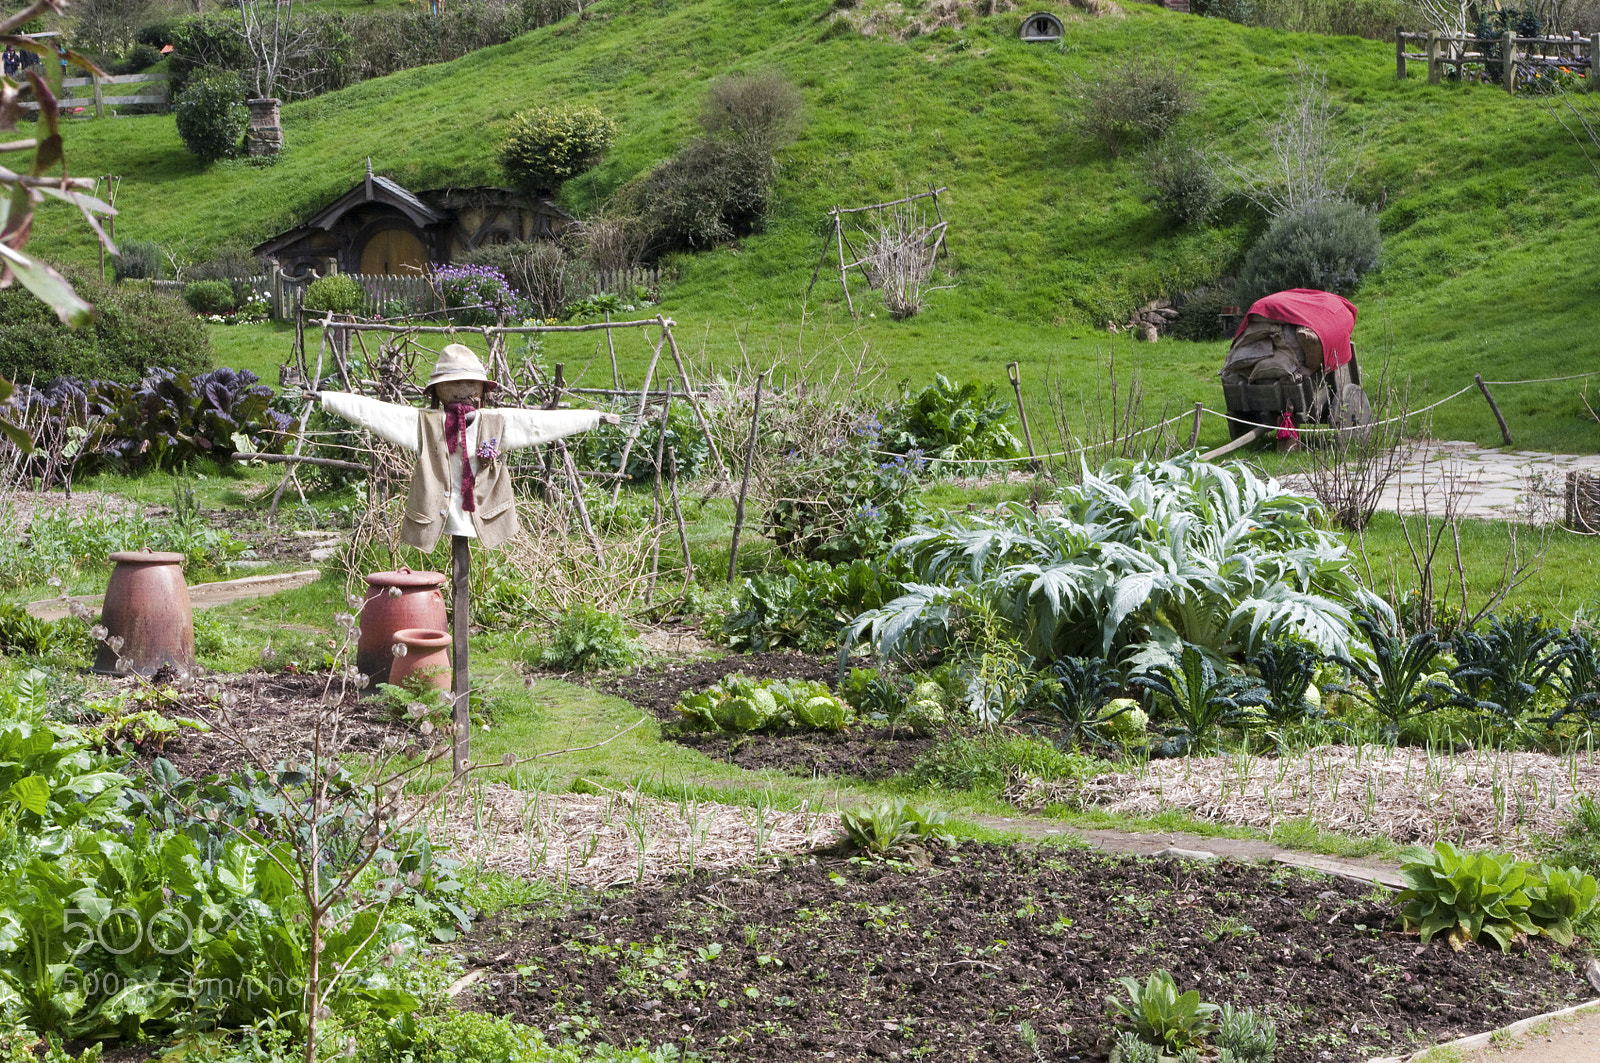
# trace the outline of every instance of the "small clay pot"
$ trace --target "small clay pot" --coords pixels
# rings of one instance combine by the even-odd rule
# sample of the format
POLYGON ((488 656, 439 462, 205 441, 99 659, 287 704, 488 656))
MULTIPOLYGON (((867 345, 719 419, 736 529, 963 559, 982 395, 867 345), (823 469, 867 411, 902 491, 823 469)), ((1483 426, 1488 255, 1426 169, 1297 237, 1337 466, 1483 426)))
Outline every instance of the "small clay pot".
POLYGON ((184 555, 174 552, 120 551, 109 554, 115 565, 104 596, 100 624, 107 629, 107 639, 100 644, 93 671, 104 674, 127 674, 131 671, 147 677, 167 665, 187 672, 195 667, 192 605, 182 570, 184 555), (121 637, 120 649, 112 649, 107 640, 121 637))
POLYGON ((391 653, 396 633, 406 629, 423 629, 442 630, 448 627, 447 610, 439 588, 446 578, 444 574, 403 568, 396 571, 378 572, 367 576, 368 589, 360 613, 356 664, 359 671, 371 678, 372 685, 393 681, 391 669, 395 659, 391 653))
POLYGON ((449 632, 436 629, 414 628, 397 631, 394 636, 394 642, 406 646, 405 656, 393 656, 391 647, 392 664, 388 682, 397 686, 402 685, 408 677, 419 673, 425 681, 443 691, 450 691, 453 677, 450 653, 452 639, 449 632))

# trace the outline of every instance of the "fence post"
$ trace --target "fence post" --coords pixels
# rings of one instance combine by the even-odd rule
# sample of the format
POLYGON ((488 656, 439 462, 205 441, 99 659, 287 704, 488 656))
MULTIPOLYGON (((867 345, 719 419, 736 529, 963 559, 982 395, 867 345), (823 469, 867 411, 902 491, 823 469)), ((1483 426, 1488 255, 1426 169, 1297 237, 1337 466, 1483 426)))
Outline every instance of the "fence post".
POLYGON ((269 293, 270 315, 273 320, 282 320, 285 316, 283 302, 283 276, 281 268, 277 262, 271 262, 269 269, 269 293))
POLYGON ((91 73, 94 106, 96 118, 100 118, 104 117, 102 88, 100 79, 97 74, 91 73))
POLYGON ((1428 82, 1432 85, 1440 85, 1442 78, 1442 64, 1440 60, 1440 48, 1439 35, 1436 30, 1429 30, 1427 44, 1428 68, 1428 82))
POLYGON ((1597 56, 1600 56, 1600 33, 1589 36, 1587 48, 1588 68, 1585 79, 1587 92, 1597 92, 1597 80, 1600 80, 1600 63, 1597 63, 1597 56))
POLYGON ((1508 94, 1514 94, 1516 82, 1517 40, 1514 29, 1509 29, 1504 33, 1503 44, 1503 56, 1502 71, 1504 86, 1508 94))
POLYGON ((1406 76, 1406 62, 1404 32, 1403 27, 1397 27, 1395 32, 1396 54, 1396 78, 1403 81, 1406 76))

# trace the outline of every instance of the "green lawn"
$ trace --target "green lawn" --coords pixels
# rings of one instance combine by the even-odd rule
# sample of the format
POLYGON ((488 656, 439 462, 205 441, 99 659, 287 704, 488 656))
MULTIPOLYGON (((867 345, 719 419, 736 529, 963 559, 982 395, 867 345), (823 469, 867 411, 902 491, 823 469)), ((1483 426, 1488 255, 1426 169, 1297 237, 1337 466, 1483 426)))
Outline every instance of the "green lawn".
MULTIPOLYGON (((1497 382, 1538 379, 1585 370, 1594 360, 1588 252, 1597 234, 1595 178, 1569 137, 1539 102, 1478 86, 1395 81, 1391 46, 1381 42, 1278 33, 1131 5, 1124 19, 1071 18, 1059 46, 1022 46, 1011 13, 905 42, 831 33, 825 0, 754 6, 726 0, 601 0, 573 18, 446 66, 404 72, 283 109, 288 151, 271 167, 236 161, 205 166, 182 151, 169 115, 73 124, 66 149, 74 172, 124 174, 118 234, 202 249, 231 241, 254 242, 296 222, 355 183, 367 163, 414 188, 499 182, 494 146, 508 116, 535 101, 590 101, 618 119, 622 134, 604 163, 563 190, 562 203, 577 214, 589 211, 693 135, 706 84, 725 73, 775 67, 786 72, 804 94, 808 118, 799 142, 784 152, 774 212, 760 232, 735 244, 670 262, 679 277, 659 309, 678 320, 682 342, 706 366, 833 363, 862 355, 883 364, 885 380, 927 380, 935 371, 1002 382, 1004 362, 1019 360, 1032 404, 1048 406, 1052 369, 1072 397, 1092 388, 1113 345, 1103 326, 1146 298, 1207 282, 1232 269, 1255 232, 1250 221, 1170 231, 1148 207, 1136 153, 1111 161, 1069 132, 1072 78, 1123 54, 1179 55, 1206 96, 1194 123, 1215 150, 1245 158, 1261 152, 1257 109, 1275 107, 1298 58, 1326 68, 1346 131, 1367 130, 1364 168, 1352 194, 1381 208, 1385 261, 1359 292, 1358 346, 1370 380, 1384 373, 1419 407, 1470 383, 1475 372, 1497 382), (946 186, 951 290, 933 294, 923 316, 897 323, 859 289, 860 321, 852 321, 826 268, 808 300, 805 290, 823 247, 826 209, 894 197, 935 182, 946 186)), ((1147 415, 1221 403, 1215 376, 1224 345, 1165 343, 1118 352, 1119 369, 1138 362, 1147 415)), ((1496 386, 1520 446, 1591 451, 1600 445, 1600 426, 1586 413, 1579 383, 1496 386)), ((1433 411, 1433 432, 1492 444, 1499 436, 1481 400, 1466 396, 1433 411)), ((81 225, 47 203, 34 247, 56 259, 84 261, 93 251, 81 225)), ((220 357, 261 371, 283 351, 281 336, 238 331, 217 339, 220 357)), ((592 346, 563 353, 570 379, 606 376, 592 346)), ((1221 421, 1210 421, 1201 443, 1225 439, 1221 421)), ((631 344, 623 368, 637 374, 643 354, 631 344)))

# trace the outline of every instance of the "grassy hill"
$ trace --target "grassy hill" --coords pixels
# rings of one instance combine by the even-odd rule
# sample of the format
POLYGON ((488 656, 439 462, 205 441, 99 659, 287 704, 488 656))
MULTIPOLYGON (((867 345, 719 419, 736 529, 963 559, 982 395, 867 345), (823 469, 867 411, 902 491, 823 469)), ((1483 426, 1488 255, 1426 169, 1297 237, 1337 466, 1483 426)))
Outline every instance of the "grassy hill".
MULTIPOLYGON (((1191 70, 1206 99, 1195 121, 1216 149, 1243 158, 1260 151, 1260 113, 1277 105, 1298 58, 1325 68, 1349 129, 1365 128, 1370 141, 1357 196, 1382 207, 1385 259, 1356 297, 1363 316, 1356 336, 1370 377, 1385 364, 1418 405, 1470 383, 1474 372, 1506 382, 1595 369, 1592 262, 1600 197, 1593 174, 1566 132, 1538 102, 1479 86, 1396 82, 1391 44, 1278 33, 1131 4, 1119 18, 1070 14, 1060 45, 1024 45, 1015 38, 1019 13, 969 19, 969 26, 903 41, 836 32, 829 0, 601 0, 575 18, 454 63, 413 70, 283 109, 287 153, 269 168, 240 161, 204 166, 183 151, 169 115, 77 123, 68 130, 68 156, 74 173, 122 173, 118 234, 202 248, 229 240, 255 241, 288 226, 352 186, 367 163, 414 188, 498 182, 494 153, 501 126, 516 109, 551 100, 590 101, 618 119, 622 133, 606 162, 562 192, 568 209, 583 213, 693 136, 706 85, 725 73, 780 68, 801 88, 809 111, 801 139, 784 153, 776 210, 760 233, 733 246, 678 260, 679 277, 661 307, 710 361, 797 359, 799 351, 871 352, 898 378, 924 379, 936 371, 1003 382, 1003 362, 1018 359, 1037 403, 1051 367, 1070 396, 1098 381, 1113 346, 1103 327, 1149 297, 1201 284, 1233 268, 1255 233, 1248 222, 1172 232, 1152 212, 1136 158, 1113 161, 1068 132, 1072 76, 1124 55, 1169 55, 1191 70), (826 270, 809 304, 801 302, 822 245, 827 207, 873 202, 933 183, 945 185, 953 290, 934 295, 927 313, 906 323, 879 316, 852 323, 826 270)), ((1224 345, 1115 342, 1120 370, 1137 361, 1149 410, 1222 403, 1216 375, 1224 345)), ((1599 449, 1600 434, 1574 383, 1497 389, 1521 446, 1599 449)), ((1436 435, 1499 442, 1482 399, 1467 396, 1434 412, 1436 435)), ((93 248, 63 214, 48 207, 36 249, 60 260, 88 260, 93 248)), ((552 352, 577 367, 592 351, 552 352)), ((1226 438, 1217 420, 1202 439, 1226 438)))

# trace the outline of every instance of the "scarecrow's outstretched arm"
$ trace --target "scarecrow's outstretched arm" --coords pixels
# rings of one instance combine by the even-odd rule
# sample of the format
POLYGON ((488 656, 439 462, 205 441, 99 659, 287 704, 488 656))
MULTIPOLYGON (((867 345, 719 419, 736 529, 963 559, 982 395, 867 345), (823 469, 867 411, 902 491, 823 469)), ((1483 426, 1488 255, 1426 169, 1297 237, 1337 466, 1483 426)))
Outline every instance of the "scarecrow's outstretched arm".
POLYGON ((592 429, 603 421, 615 422, 615 416, 592 410, 554 410, 496 409, 504 419, 503 436, 498 442, 497 449, 503 451, 521 449, 592 429))
POLYGON ((321 401, 324 409, 370 430, 380 438, 413 452, 418 451, 420 443, 419 424, 420 411, 415 407, 399 405, 349 393, 321 392, 321 401))

